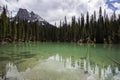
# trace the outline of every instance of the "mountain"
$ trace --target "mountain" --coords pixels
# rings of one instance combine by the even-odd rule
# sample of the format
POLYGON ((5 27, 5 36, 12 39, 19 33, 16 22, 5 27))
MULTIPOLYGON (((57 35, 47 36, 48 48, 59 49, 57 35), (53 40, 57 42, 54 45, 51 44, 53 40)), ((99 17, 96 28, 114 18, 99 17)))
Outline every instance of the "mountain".
POLYGON ((28 11, 26 9, 22 9, 20 8, 16 16, 17 19, 25 20, 29 20, 30 19, 30 15, 28 11))
POLYGON ((18 11, 16 16, 15 16, 17 20, 19 19, 23 20, 27 20, 29 22, 36 22, 37 20, 38 25, 48 25, 53 26, 50 24, 38 15, 36 14, 32 11, 33 12, 28 12, 27 9, 24 9, 20 8, 19 11, 18 11))

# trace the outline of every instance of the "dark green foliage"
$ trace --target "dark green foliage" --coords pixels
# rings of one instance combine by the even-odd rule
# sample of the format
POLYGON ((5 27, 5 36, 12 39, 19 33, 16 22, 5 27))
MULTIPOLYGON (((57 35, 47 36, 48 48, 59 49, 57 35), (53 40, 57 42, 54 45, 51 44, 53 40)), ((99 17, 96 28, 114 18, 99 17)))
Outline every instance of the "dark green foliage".
MULTIPOLYGON (((75 42, 90 43, 109 43, 107 44, 116 43, 120 43, 120 15, 119 18, 116 18, 116 16, 115 11, 113 14, 111 18, 112 19, 109 19, 107 13, 106 15, 106 11, 104 11, 104 17, 102 14, 102 9, 100 6, 99 15, 98 19, 96 19, 96 13, 94 10, 94 14, 90 16, 89 17, 89 12, 87 12, 86 16, 86 20, 85 22, 84 16, 85 15, 81 14, 81 20, 79 17, 77 21, 75 17, 72 17, 72 19, 71 23, 66 25, 67 24, 64 24, 60 25, 60 28, 58 28, 62 31, 60 31, 61 33, 59 34, 63 34, 61 35, 66 37, 64 37, 65 40, 63 41, 66 41, 67 38, 69 42, 75 42), (66 36, 66 34, 66 33, 70 34, 66 36)), ((59 38, 61 39, 63 37, 59 38)), ((66 21, 64 22, 66 23, 66 21)))
POLYGON ((83 14, 81 14, 81 17, 77 19, 76 18, 74 15, 72 18, 71 23, 68 24, 67 19, 67 17, 66 16, 63 22, 60 21, 60 26, 58 27, 48 25, 50 24, 42 25, 38 25, 38 22, 29 22, 25 20, 15 19, 11 19, 7 17, 7 8, 5 7, 3 7, 3 11, 0 17, 0 42, 22 42, 37 41, 46 42, 44 41, 59 42, 72 42, 89 43, 109 43, 107 44, 116 43, 120 43, 120 14, 118 18, 116 18, 116 16, 115 11, 113 14, 111 18, 109 20, 107 13, 106 15, 106 11, 104 11, 104 17, 102 14, 102 9, 100 6, 99 15, 98 19, 96 19, 96 13, 94 10, 94 14, 90 16, 89 17, 89 12, 87 12, 86 17, 85 19, 83 14))

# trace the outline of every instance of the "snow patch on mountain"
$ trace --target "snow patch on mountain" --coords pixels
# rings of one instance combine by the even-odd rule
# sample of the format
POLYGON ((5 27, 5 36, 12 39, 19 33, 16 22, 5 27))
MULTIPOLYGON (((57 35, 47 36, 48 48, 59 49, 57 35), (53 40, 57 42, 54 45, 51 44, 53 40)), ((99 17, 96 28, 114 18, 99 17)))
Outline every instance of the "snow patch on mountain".
POLYGON ((36 14, 32 11, 33 12, 28 12, 27 9, 24 9, 20 8, 16 16, 16 18, 22 19, 23 20, 27 20, 31 22, 35 22, 36 21, 40 22, 41 21, 46 21, 38 15, 36 14))

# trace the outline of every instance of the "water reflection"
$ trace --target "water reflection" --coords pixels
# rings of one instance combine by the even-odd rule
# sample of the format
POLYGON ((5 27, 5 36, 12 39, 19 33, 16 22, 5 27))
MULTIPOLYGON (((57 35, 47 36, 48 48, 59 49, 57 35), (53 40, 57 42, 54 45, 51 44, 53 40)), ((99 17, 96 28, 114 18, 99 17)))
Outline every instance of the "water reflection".
POLYGON ((40 60, 36 66, 31 69, 29 67, 26 71, 22 72, 18 72, 16 65, 14 65, 10 63, 9 62, 6 66, 6 80, 120 80, 120 72, 117 66, 115 67, 111 67, 111 65, 110 65, 106 67, 100 67, 97 65, 96 64, 92 65, 89 60, 90 59, 81 59, 73 61, 71 57, 67 58, 62 59, 64 58, 63 57, 57 54, 54 56, 52 56, 47 59, 43 60, 40 60))

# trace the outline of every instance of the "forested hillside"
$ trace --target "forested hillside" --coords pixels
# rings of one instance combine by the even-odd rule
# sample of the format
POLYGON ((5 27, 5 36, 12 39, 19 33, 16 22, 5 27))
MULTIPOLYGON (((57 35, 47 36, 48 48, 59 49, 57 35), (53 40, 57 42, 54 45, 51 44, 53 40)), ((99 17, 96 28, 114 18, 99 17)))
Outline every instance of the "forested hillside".
POLYGON ((7 17, 7 8, 5 7, 3 7, 3 11, 0 17, 0 42, 3 43, 23 42, 35 41, 46 42, 46 41, 53 42, 71 42, 88 43, 106 43, 110 44, 115 43, 120 43, 120 14, 118 18, 117 19, 115 12, 113 14, 111 17, 112 18, 109 18, 107 13, 104 10, 104 15, 102 15, 102 8, 100 7, 98 19, 97 20, 96 16, 97 18, 95 10, 93 15, 89 15, 89 13, 88 11, 86 15, 82 14, 81 13, 80 18, 77 19, 74 15, 73 18, 72 16, 71 23, 68 24, 66 16, 64 21, 60 21, 60 25, 59 27, 51 26, 48 24, 44 25, 40 25, 39 26, 38 21, 33 22, 26 20, 19 19, 15 17, 13 18, 7 17))

